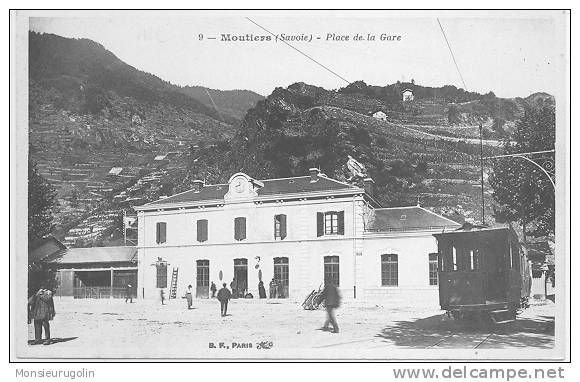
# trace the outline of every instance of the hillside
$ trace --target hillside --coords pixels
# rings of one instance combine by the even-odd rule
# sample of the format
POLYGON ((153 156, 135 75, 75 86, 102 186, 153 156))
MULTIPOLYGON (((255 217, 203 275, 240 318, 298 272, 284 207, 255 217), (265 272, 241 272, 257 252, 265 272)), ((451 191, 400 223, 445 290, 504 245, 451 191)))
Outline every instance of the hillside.
POLYGON ((183 93, 196 99, 212 109, 217 108, 219 114, 227 115, 239 121, 243 119, 247 111, 255 106, 257 102, 264 99, 264 97, 250 90, 231 90, 225 91, 207 88, 199 86, 187 86, 180 89, 183 93))
MULTIPOLYGON (((219 113, 213 108, 184 93, 183 89, 129 66, 99 44, 85 39, 71 39, 49 34, 41 34, 30 32, 29 37, 29 134, 30 154, 43 177, 57 188, 59 202, 55 221, 59 235, 65 237, 68 229, 81 223, 88 211, 120 211, 120 207, 129 207, 144 200, 132 196, 127 190, 139 183, 142 178, 155 174, 155 181, 147 182, 147 193, 150 198, 156 198, 163 185, 161 179, 184 167, 183 157, 203 146, 233 137, 239 118, 223 112, 219 113), (116 198, 122 191, 126 194, 116 198)), ((239 110, 249 97, 242 90, 239 101, 235 92, 221 102, 224 109, 239 110)), ((86 224, 90 232, 95 233, 109 224, 86 224)))
MULTIPOLYGON (((301 83, 276 89, 266 98, 245 90, 223 91, 194 87, 179 87, 125 64, 100 45, 91 41, 30 33, 29 125, 30 153, 40 172, 59 191, 55 234, 69 245, 81 246, 122 244, 122 212, 133 214, 133 206, 191 188, 194 179, 205 179, 208 183, 225 182, 234 172, 243 171, 256 178, 265 178, 304 175, 310 167, 318 167, 329 176, 360 185, 361 179, 353 178, 346 165, 349 155, 362 163, 376 183, 376 198, 385 206, 422 205, 455 219, 481 220, 479 157, 479 125, 483 126, 484 155, 500 153, 503 140, 509 139, 515 125, 528 109, 555 99, 547 93, 535 93, 525 98, 503 99, 492 94, 469 93, 452 86, 433 88, 412 83, 397 83, 384 86, 371 86, 359 81, 336 91, 301 83), (411 89, 415 99, 403 101, 401 95, 404 89, 411 89)), ((487 217, 492 213, 491 192, 486 181, 485 192, 487 217)))
MULTIPOLYGON (((484 156, 501 152, 502 140, 509 137, 508 125, 513 126, 530 105, 523 99, 499 99, 492 94, 482 95, 476 93, 466 94, 463 90, 449 87, 437 91, 450 100, 421 98, 420 93, 413 101, 405 102, 390 95, 405 85, 397 84, 384 87, 368 87, 361 81, 337 91, 331 91, 302 83, 296 83, 285 89, 279 88, 249 111, 233 139, 204 152, 190 162, 188 175, 178 189, 188 188, 194 178, 206 179, 213 182, 224 182, 232 172, 243 171, 257 178, 282 177, 306 174, 309 167, 320 167, 324 173, 339 180, 360 183, 360 179, 352 179, 346 164, 349 154, 361 162, 376 182, 377 190, 376 197, 386 206, 412 205, 417 203, 460 220, 464 217, 477 221, 481 221, 481 208, 479 158, 479 123, 484 126, 484 156), (503 130, 501 134, 494 130, 494 119, 501 119, 503 130), (372 117, 379 110, 387 116, 383 118, 372 117)), ((491 190, 485 185, 487 217, 491 216, 492 209, 491 190)))

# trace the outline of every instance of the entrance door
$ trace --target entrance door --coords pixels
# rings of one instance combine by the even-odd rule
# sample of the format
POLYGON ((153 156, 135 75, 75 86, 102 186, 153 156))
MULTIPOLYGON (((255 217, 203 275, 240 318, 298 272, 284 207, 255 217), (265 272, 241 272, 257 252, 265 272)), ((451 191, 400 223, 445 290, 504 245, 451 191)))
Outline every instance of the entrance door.
POLYGON ((274 260, 274 277, 278 290, 276 294, 279 298, 289 298, 289 263, 287 257, 275 257, 274 260))
POLYGON ((196 260, 197 268, 196 291, 196 298, 209 298, 209 260, 196 260))
POLYGON ((243 258, 238 259, 234 259, 234 279, 232 285, 232 295, 236 298, 240 297, 244 297, 247 291, 248 270, 247 265, 247 259, 243 258))

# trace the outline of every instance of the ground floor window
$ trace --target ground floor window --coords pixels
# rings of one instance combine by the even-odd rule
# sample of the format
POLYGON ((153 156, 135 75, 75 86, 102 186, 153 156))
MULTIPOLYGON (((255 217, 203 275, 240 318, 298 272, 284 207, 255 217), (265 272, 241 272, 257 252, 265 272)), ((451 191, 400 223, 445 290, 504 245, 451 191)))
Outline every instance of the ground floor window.
POLYGON ((438 285, 438 272, 437 274, 438 268, 437 270, 438 264, 437 253, 430 253, 429 256, 429 285, 438 285))
POLYGON ((157 273, 156 276, 156 287, 159 288, 167 288, 167 263, 157 263, 156 266, 157 273))
POLYGON ((325 284, 331 283, 336 286, 340 286, 339 269, 339 256, 324 256, 324 280, 325 284))
POLYGON ((230 285, 234 298, 244 297, 247 291, 248 285, 248 260, 245 258, 234 259, 234 278, 230 285))
POLYGON ((273 259, 274 263, 274 278, 278 287, 277 296, 279 298, 288 298, 289 294, 289 264, 288 257, 276 257, 273 259))
POLYGON ((381 257, 381 272, 382 286, 398 286, 398 254, 382 254, 381 257))
POLYGON ((209 298, 209 260, 197 260, 196 263, 196 297, 203 298, 209 298))

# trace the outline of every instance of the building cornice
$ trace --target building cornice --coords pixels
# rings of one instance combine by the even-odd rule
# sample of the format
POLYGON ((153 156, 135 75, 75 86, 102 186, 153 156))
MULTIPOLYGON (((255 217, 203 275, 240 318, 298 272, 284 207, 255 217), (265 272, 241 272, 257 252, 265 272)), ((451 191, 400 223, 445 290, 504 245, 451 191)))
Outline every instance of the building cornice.
POLYGON ((327 191, 275 194, 227 201, 222 198, 218 199, 189 202, 173 203, 137 206, 133 208, 138 212, 155 211, 169 209, 182 209, 195 208, 207 206, 215 206, 252 203, 263 203, 276 202, 281 200, 320 199, 330 197, 344 197, 360 195, 364 196, 365 192, 364 189, 357 187, 347 189, 327 191))

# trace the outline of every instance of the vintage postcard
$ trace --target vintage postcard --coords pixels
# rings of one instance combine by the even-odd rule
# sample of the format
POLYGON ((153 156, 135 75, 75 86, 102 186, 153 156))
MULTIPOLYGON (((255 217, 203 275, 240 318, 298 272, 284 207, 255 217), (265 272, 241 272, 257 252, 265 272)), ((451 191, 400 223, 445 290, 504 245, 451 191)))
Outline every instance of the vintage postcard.
POLYGON ((15 361, 84 360, 331 360, 562 361, 569 359, 569 139, 570 11, 507 11, 213 11, 11 11, 11 291, 11 354, 15 361))

